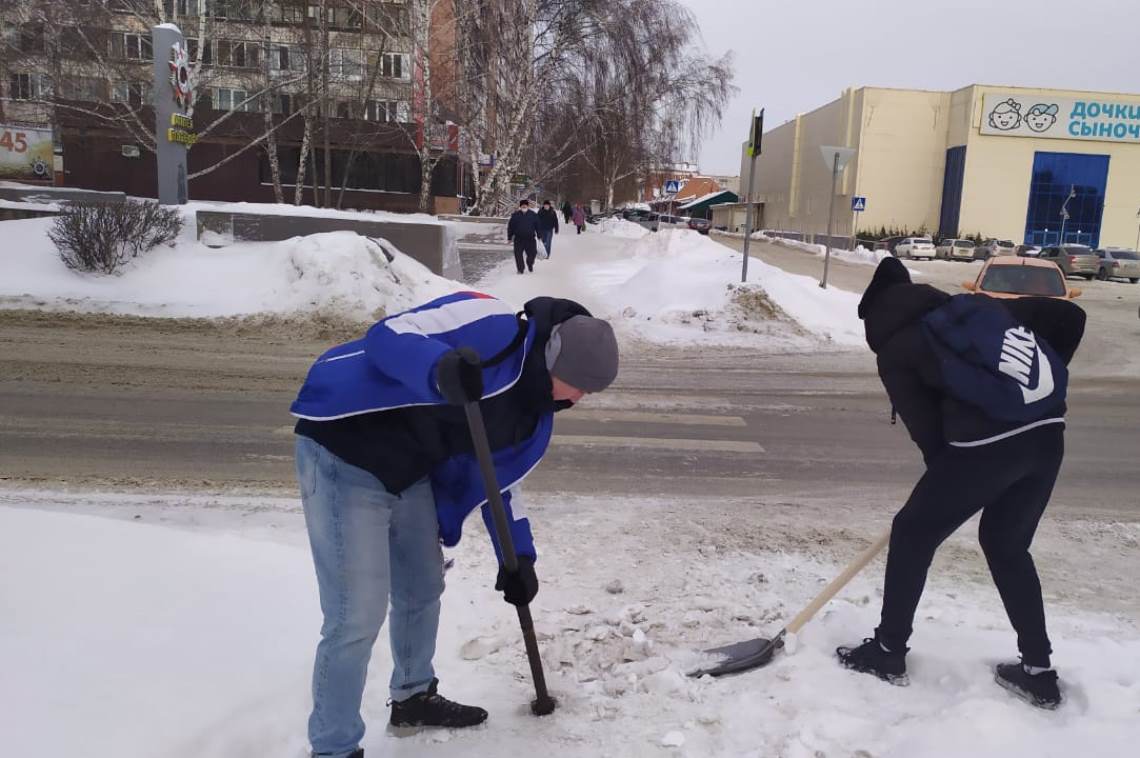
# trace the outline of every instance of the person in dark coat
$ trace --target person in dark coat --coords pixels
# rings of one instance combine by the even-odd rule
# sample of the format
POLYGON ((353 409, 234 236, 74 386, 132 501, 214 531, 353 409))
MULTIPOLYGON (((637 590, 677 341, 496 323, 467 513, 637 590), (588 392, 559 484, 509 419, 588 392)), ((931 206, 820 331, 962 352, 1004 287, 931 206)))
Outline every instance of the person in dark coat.
POLYGON ((1062 462, 1067 368, 1084 334, 1085 312, 1069 301, 1034 297, 1000 301, 983 295, 949 295, 929 285, 911 283, 909 273, 899 260, 889 257, 880 264, 858 307, 858 315, 864 320, 867 343, 877 356, 878 371, 890 400, 926 463, 926 471, 893 521, 880 625, 863 644, 836 650, 843 666, 896 683, 905 683, 907 643, 933 555, 944 540, 980 510, 979 540, 1017 639, 1022 663, 1000 664, 995 671, 996 682, 1040 707, 1057 707, 1061 697, 1047 633, 1040 581, 1028 548, 1050 498, 1062 462))
POLYGON ((359 712, 373 646, 388 614, 393 670, 388 684, 392 726, 462 728, 480 724, 489 716, 484 709, 454 702, 440 695, 433 662, 444 589, 444 564, 441 547, 459 543, 467 517, 480 509, 498 560, 495 587, 511 605, 527 605, 538 593, 537 550, 517 487, 549 451, 555 412, 570 408, 586 394, 605 390, 618 374, 618 346, 611 326, 573 301, 540 296, 527 302, 521 314, 506 303, 478 292, 457 292, 375 323, 363 338, 335 346, 315 360, 290 410, 296 418, 296 464, 304 515, 315 566, 323 620, 313 674, 309 739, 315 756, 361 758, 365 725, 359 712), (507 573, 462 405, 479 401, 518 561, 518 571, 507 573))
POLYGON ((507 230, 508 242, 513 242, 513 249, 517 270, 520 275, 527 271, 533 272, 534 262, 537 256, 537 237, 539 230, 537 215, 530 208, 529 201, 525 198, 519 201, 519 209, 510 216, 507 230))
POLYGON ((564 218, 564 223, 570 224, 573 210, 573 207, 568 200, 564 200, 564 202, 561 208, 564 218))
POLYGON ((551 201, 544 201, 542 209, 538 213, 538 231, 545 250, 545 258, 549 259, 552 252, 552 243, 553 235, 559 233, 559 226, 558 215, 552 207, 551 201))

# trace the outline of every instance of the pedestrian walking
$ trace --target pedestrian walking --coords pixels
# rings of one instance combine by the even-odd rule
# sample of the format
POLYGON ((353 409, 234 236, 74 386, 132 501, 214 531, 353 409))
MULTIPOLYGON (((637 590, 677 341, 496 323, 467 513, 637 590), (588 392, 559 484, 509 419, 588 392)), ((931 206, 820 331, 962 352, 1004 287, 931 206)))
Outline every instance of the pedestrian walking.
POLYGON ((558 213, 554 210, 550 201, 544 201, 542 209, 538 213, 538 232, 543 244, 545 252, 545 258, 549 259, 552 253, 552 245, 553 235, 559 233, 558 213))
POLYGON ((568 200, 564 200, 564 202, 561 208, 562 212, 564 216, 564 223, 568 225, 571 223, 573 208, 568 200))
POLYGON ((509 219, 507 231, 508 242, 513 242, 513 250, 518 274, 522 274, 526 271, 532 272, 537 251, 538 217, 530 208, 528 199, 523 198, 519 203, 519 208, 509 219))
POLYGON ((573 223, 577 229, 577 233, 580 234, 584 231, 586 222, 586 214, 584 209, 581 204, 575 204, 572 213, 572 219, 573 223))
POLYGON ((892 525, 880 625, 862 645, 837 649, 842 665, 896 683, 906 682, 906 647, 933 555, 942 542, 980 509, 979 540, 1017 639, 1022 662, 997 665, 996 682, 1039 707, 1054 708, 1062 701, 1056 672, 1052 668, 1040 582, 1029 549, 1037 527, 1050 498, 1062 462, 1067 368, 1084 334, 1085 312, 1069 301, 1033 297, 1001 301, 982 295, 949 295, 928 285, 912 285, 907 268, 895 257, 882 261, 858 306, 869 347, 877 354, 878 370, 890 400, 925 459, 926 470, 892 525))
POLYGON ((573 301, 543 297, 530 300, 519 315, 508 304, 477 292, 454 293, 373 324, 364 338, 331 348, 314 363, 291 409, 296 421, 296 468, 324 619, 314 667, 308 734, 314 757, 364 758, 360 744, 366 728, 359 712, 371 653, 391 602, 389 630, 393 662, 389 686, 392 726, 463 728, 483 723, 489 714, 482 708, 455 703, 440 694, 433 664, 444 586, 442 546, 457 545, 465 518, 479 506, 500 562, 494 586, 509 604, 528 605, 537 594, 536 555, 529 519, 522 514, 516 487, 547 453, 555 412, 570 408, 585 395, 607 389, 618 371, 618 349, 612 328, 573 301), (463 405, 479 400, 518 560, 517 572, 505 571, 463 405))

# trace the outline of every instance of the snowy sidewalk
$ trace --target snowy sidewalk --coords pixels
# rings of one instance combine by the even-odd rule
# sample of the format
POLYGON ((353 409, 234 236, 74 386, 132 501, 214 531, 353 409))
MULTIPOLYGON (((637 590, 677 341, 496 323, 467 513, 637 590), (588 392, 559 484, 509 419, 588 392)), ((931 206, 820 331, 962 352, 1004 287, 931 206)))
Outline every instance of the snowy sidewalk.
MULTIPOLYGON (((881 563, 872 564, 804 633, 792 650, 763 670, 724 680, 691 680, 682 675, 698 647, 773 631, 834 574, 850 548, 820 554, 819 532, 781 516, 754 543, 735 524, 742 514, 695 503, 536 496, 532 500, 543 585, 534 609, 551 687, 561 704, 554 716, 536 720, 525 709, 532 692, 514 614, 488 586, 495 573, 489 542, 474 526, 458 550, 445 595, 437 665, 446 694, 488 707, 490 723, 472 732, 431 732, 400 740, 385 734, 388 645, 377 643, 365 706, 368 756, 436 756, 530 755, 540 745, 545 756, 781 756, 971 757, 1131 756, 1140 731, 1140 633, 1132 622, 1051 606, 1050 621, 1068 701, 1056 714, 1034 710, 994 685, 988 668, 1013 650, 1013 639, 992 587, 936 571, 919 613, 909 688, 896 688, 838 668, 830 651, 870 631, 876 621, 881 563)), ((0 695, 6 751, 14 755, 174 758, 304 755, 309 670, 319 622, 311 564, 296 503, 281 499, 231 498, 218 503, 163 496, 7 494, 3 502, 112 512, 118 519, 0 506, 0 650, 4 650, 0 695), (179 526, 151 525, 164 517, 179 526)), ((963 534, 953 549, 971 545, 972 535, 963 534)))

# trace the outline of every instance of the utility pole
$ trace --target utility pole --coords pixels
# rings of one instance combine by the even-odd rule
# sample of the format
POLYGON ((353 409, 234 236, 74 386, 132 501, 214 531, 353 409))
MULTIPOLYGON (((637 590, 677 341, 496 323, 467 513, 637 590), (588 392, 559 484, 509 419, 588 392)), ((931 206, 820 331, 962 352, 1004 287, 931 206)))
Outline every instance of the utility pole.
POLYGON ((753 112, 749 143, 747 150, 750 157, 749 172, 745 201, 746 205, 746 219, 741 280, 742 283, 746 283, 749 257, 749 248, 753 222, 753 208, 752 199, 756 166, 756 158, 761 152, 761 144, 763 129, 764 108, 761 110, 758 116, 753 112))

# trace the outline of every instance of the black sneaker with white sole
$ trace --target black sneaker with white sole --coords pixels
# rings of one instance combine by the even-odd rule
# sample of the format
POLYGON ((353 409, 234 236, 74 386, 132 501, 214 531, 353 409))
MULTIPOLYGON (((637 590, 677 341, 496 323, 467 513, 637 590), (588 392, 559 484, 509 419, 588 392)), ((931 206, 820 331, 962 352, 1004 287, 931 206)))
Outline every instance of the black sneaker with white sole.
POLYGON ((995 681, 1007 690, 1037 707, 1049 710, 1056 709, 1062 702, 1057 673, 1052 669, 1030 674, 1021 663, 1005 663, 995 666, 995 681))
POLYGON ((905 658, 907 649, 900 651, 885 651, 876 637, 864 639, 864 643, 856 647, 839 647, 836 651, 839 662, 846 668, 862 673, 871 674, 889 683, 900 686, 909 685, 909 679, 907 675, 905 658))
POLYGON ((464 705, 451 701, 437 693, 438 678, 433 680, 428 690, 401 701, 392 701, 391 708, 390 726, 397 729, 423 727, 465 728, 479 725, 487 719, 488 713, 482 708, 464 705))

